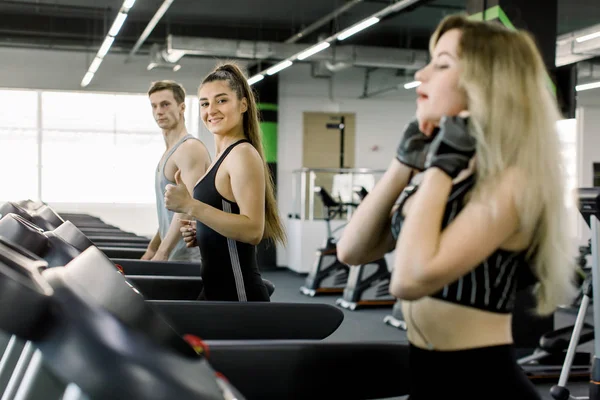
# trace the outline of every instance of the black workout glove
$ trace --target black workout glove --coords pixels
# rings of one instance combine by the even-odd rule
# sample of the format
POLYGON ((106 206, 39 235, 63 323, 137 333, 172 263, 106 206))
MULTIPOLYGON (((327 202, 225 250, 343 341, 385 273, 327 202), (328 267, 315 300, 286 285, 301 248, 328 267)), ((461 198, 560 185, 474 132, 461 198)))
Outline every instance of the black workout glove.
POLYGON ((425 169, 425 162, 429 147, 433 138, 425 135, 419 129, 419 124, 417 119, 412 119, 406 126, 404 130, 403 135, 397 149, 396 158, 402 163, 412 168, 422 171, 425 169))
POLYGON ((471 158, 475 155, 476 145, 476 140, 469 134, 468 127, 468 118, 458 117, 443 117, 440 123, 439 132, 430 145, 425 164, 425 168, 437 167, 442 170, 452 178, 455 178, 463 169, 467 168, 471 158))

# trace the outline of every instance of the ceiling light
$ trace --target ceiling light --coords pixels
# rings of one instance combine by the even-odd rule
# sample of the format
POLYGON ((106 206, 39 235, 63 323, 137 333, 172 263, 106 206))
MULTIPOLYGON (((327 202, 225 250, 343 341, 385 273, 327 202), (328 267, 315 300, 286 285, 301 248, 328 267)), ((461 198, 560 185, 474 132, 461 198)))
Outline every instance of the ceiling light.
POLYGON ((248 79, 248 83, 250 86, 264 79, 264 75, 260 74, 258 74, 248 79))
POLYGON ((600 37, 600 31, 593 33, 576 38, 576 41, 579 43, 594 39, 600 37))
POLYGON ((578 85, 575 87, 576 91, 581 91, 593 89, 598 88, 600 88, 600 81, 596 82, 578 85))
POLYGON ((90 72, 87 72, 84 77, 81 83, 81 84, 82 87, 86 87, 91 81, 94 76, 94 73, 90 72))
POLYGON ((379 22, 381 20, 376 17, 372 17, 359 23, 343 31, 338 35, 337 39, 341 41, 379 22))
POLYGON ((298 55, 297 58, 299 60, 303 60, 313 55, 330 47, 330 43, 328 42, 323 42, 321 43, 316 45, 306 50, 298 55))
POLYGON ((286 60, 284 61, 279 63, 272 67, 268 69, 267 69, 266 73, 269 75, 272 75, 277 73, 286 68, 287 68, 293 64, 292 61, 286 60))
POLYGON ((410 89, 415 88, 421 85, 421 82, 419 81, 414 81, 404 84, 404 88, 406 89, 410 89))
POLYGON ((113 37, 117 36, 127 17, 127 14, 123 12, 120 12, 114 22, 109 31, 108 35, 113 37))

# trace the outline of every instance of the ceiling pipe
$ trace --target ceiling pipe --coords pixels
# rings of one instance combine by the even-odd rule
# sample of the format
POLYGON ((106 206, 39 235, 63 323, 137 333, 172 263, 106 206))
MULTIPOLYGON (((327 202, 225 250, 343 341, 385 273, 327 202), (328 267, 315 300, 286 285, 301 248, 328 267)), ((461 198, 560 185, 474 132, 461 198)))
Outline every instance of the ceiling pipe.
POLYGON ((130 59, 139 49, 152 32, 153 30, 169 8, 174 0, 165 0, 159 8, 153 17, 149 22, 145 29, 136 43, 125 60, 126 64, 130 59))
POLYGON ((309 34, 313 32, 330 21, 336 18, 358 4, 363 2, 363 0, 353 0, 336 9, 315 22, 306 28, 289 38, 283 43, 294 43, 309 34))

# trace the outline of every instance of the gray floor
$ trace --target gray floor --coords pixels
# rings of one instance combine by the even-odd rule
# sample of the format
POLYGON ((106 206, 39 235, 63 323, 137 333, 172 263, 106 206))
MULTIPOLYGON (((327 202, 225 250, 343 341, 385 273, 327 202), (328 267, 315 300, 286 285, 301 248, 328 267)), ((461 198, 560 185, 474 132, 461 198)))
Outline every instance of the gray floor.
MULTIPOLYGON (((366 309, 354 311, 343 310, 344 314, 344 320, 336 332, 324 340, 333 341, 358 342, 362 340, 375 341, 396 341, 407 343, 405 332, 383 324, 383 318, 391 312, 391 308, 382 308, 380 309, 366 309)), ((276 288, 271 301, 282 302, 293 302, 322 303, 335 305, 335 299, 339 296, 323 296, 312 298, 301 294, 298 289, 304 282, 305 277, 288 270, 283 269, 275 271, 263 271, 263 277, 272 281, 276 288)), ((572 396, 587 396, 588 385, 584 382, 573 382, 568 385, 572 396)), ((554 324, 558 327, 572 324, 575 318, 574 314, 564 313, 557 313, 554 324)), ((543 399, 552 399, 549 393, 550 387, 557 382, 536 385, 543 399)), ((580 346, 579 351, 591 351, 591 343, 580 346)), ((405 399, 405 397, 393 398, 393 400, 405 399)), ((589 318, 586 322, 592 322, 589 318)))

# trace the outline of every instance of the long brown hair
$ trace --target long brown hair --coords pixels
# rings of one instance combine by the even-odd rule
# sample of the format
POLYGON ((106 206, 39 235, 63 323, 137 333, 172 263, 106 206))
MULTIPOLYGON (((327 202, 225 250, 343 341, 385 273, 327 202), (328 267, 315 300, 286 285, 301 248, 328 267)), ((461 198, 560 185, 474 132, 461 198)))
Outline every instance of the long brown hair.
POLYGON ((228 62, 219 65, 203 80, 201 86, 208 82, 219 81, 227 81, 230 87, 236 94, 238 100, 246 98, 248 105, 247 111, 243 115, 243 131, 246 138, 256 150, 262 159, 266 186, 265 189, 265 228, 264 237, 285 245, 286 241, 286 235, 279 215, 274 192, 274 183, 265 159, 259 122, 259 115, 256 100, 256 96, 248 83, 245 75, 239 66, 232 62, 228 62))
POLYGON ((574 293, 575 253, 568 220, 578 217, 567 209, 567 197, 557 124, 561 117, 556 101, 548 86, 547 71, 534 40, 528 32, 521 30, 509 30, 498 24, 471 20, 463 15, 453 15, 442 20, 431 39, 430 45, 431 51, 444 33, 453 29, 460 30, 459 56, 462 70, 459 85, 466 91, 470 118, 470 132, 477 140, 477 183, 473 195, 484 201, 486 189, 494 185, 498 176, 509 167, 515 167, 523 179, 516 197, 521 231, 533 236, 528 258, 539 281, 535 288, 538 314, 550 314, 558 305, 570 303, 574 293))

